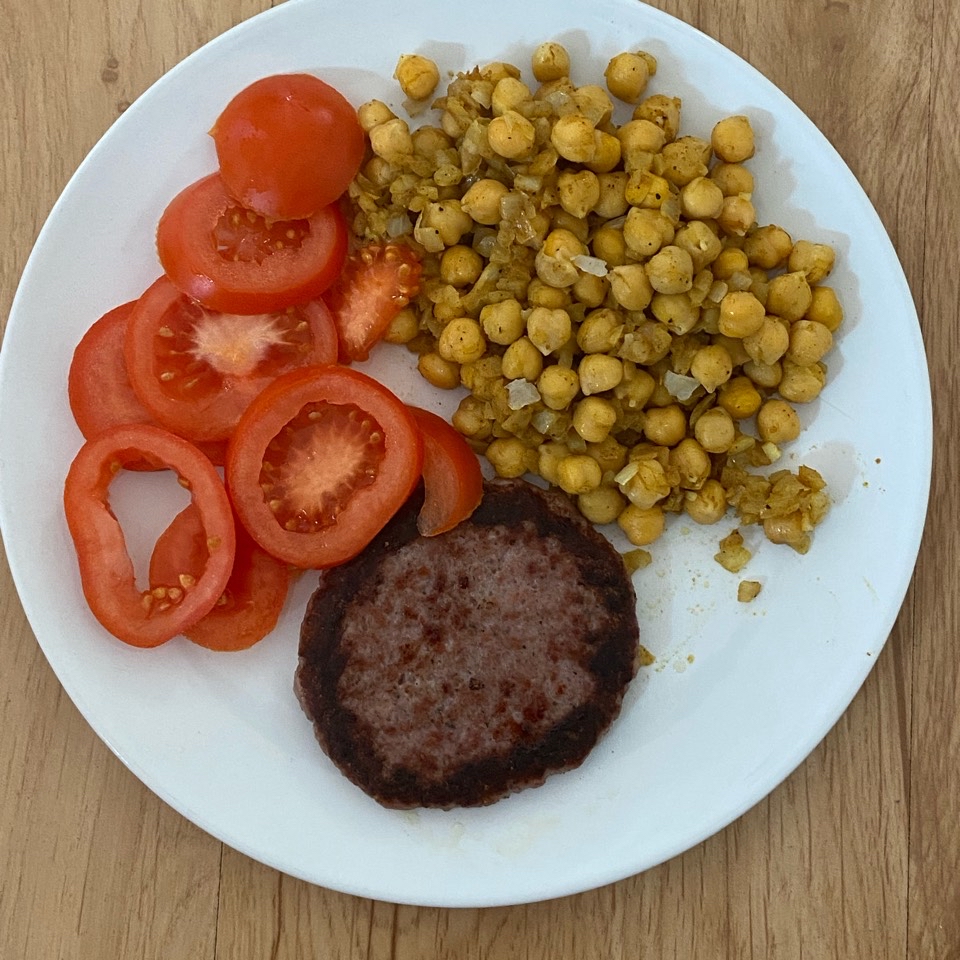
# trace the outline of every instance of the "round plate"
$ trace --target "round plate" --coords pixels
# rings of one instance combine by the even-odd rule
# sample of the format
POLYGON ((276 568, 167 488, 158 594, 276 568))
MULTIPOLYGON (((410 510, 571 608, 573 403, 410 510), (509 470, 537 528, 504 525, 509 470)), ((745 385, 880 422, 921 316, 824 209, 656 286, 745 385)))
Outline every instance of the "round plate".
MULTIPOLYGON (((578 892, 634 874, 689 848, 729 823, 774 788, 813 748, 846 708, 877 658, 900 607, 918 550, 928 491, 931 451, 930 389, 914 306, 894 251, 863 190, 823 136, 783 94, 731 52, 686 25, 634 0, 487 0, 482 18, 447 0, 423 0, 400 15, 387 0, 332 4, 305 0, 276 7, 223 35, 171 70, 124 113, 81 165, 45 225, 24 273, 8 325, 0 372, 0 517, 13 576, 35 634, 63 686, 100 737, 147 786, 201 828, 253 858, 308 881, 358 895, 420 905, 475 906, 525 902, 578 892), (216 164, 209 128, 222 107, 246 83, 271 72, 312 71, 337 86, 356 104, 377 96, 400 109, 402 97, 391 77, 399 53, 422 52, 434 58, 445 74, 497 59, 525 65, 535 44, 557 38, 571 50, 576 83, 600 82, 608 58, 623 49, 642 47, 657 55, 660 68, 649 89, 683 98, 682 132, 708 136, 714 121, 732 113, 750 114, 759 144, 754 169, 759 222, 778 222, 794 236, 833 243, 839 262, 832 279, 848 316, 829 361, 830 381, 820 400, 802 410, 808 427, 784 464, 810 463, 827 478, 835 504, 805 557, 746 532, 755 557, 742 575, 763 582, 763 592, 751 605, 736 602, 737 577, 713 562, 717 542, 734 524, 698 529, 675 517, 650 566, 636 575, 643 643, 657 656, 628 692, 622 715, 581 768, 484 809, 400 812, 383 809, 344 779, 321 752, 292 692, 299 620, 315 578, 304 576, 275 634, 242 655, 212 654, 178 638, 156 651, 134 651, 104 634, 85 607, 61 507, 62 480, 81 439, 66 404, 66 376, 75 343, 106 309, 135 297, 159 274, 152 229, 170 197, 216 164)), ((116 511, 131 529, 131 550, 143 552, 169 516, 173 496, 158 477, 137 475, 116 483, 116 511)), ((406 398, 448 413, 453 399, 426 391, 404 350, 382 347, 369 367, 406 398)))

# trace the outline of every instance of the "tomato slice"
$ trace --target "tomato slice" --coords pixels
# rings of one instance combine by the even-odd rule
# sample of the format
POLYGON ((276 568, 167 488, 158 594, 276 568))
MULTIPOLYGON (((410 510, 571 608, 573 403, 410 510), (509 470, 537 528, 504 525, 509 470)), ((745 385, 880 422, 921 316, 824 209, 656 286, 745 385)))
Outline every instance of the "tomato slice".
POLYGON ((382 339, 390 323, 418 292, 422 269, 420 259, 408 245, 390 242, 369 244, 350 254, 339 278, 324 297, 333 314, 340 341, 340 359, 344 362, 367 360, 371 348, 382 339))
POLYGON ((348 231, 344 218, 334 203, 302 219, 270 221, 238 204, 227 192, 219 174, 212 174, 185 188, 170 202, 160 219, 157 231, 157 252, 165 272, 179 290, 214 311, 245 314, 269 313, 319 297, 338 276, 346 256, 348 231))
POLYGON ((424 536, 432 536, 448 531, 470 516, 482 500, 483 478, 478 458, 462 435, 441 416, 411 405, 410 409, 422 434, 424 449, 423 475, 425 498, 417 520, 419 532, 424 536))
POLYGON ((267 383, 294 367, 335 361, 337 353, 337 336, 329 310, 320 299, 276 313, 256 315, 227 314, 210 311, 184 295, 164 276, 145 291, 130 314, 125 343, 125 363, 132 387, 152 417, 173 432, 201 442, 228 438, 248 403, 267 383))
MULTIPOLYGON (((158 424, 134 391, 127 376, 124 349, 129 317, 137 301, 130 301, 107 312, 88 329, 75 349, 68 376, 68 399, 75 420, 85 440, 108 428, 131 423, 158 424)), ((196 443, 215 465, 223 465, 226 447, 225 441, 209 441, 196 443)), ((147 464, 128 463, 127 469, 147 469, 147 464)))
POLYGON ((412 493, 421 476, 423 451, 420 432, 406 405, 380 383, 351 368, 329 365, 292 371, 270 384, 255 398, 241 418, 228 447, 225 471, 228 488, 239 518, 256 541, 273 556, 299 568, 323 568, 341 563, 360 553, 412 493))
POLYGON ((234 520, 225 488, 212 462, 191 443, 154 425, 130 424, 109 428, 83 444, 68 470, 64 490, 65 517, 76 550, 83 592, 94 616, 115 637, 137 647, 154 647, 183 632, 210 611, 225 588, 233 566, 235 547, 234 520), (125 464, 142 461, 174 470, 196 506, 210 551, 200 577, 161 584, 144 591, 137 587, 133 565, 126 548, 123 532, 108 503, 110 481, 125 464))
POLYGON ((230 101, 210 131, 216 146, 220 172, 229 192, 244 206, 274 221, 305 218, 338 199, 356 174, 365 154, 365 138, 354 108, 336 89, 311 74, 278 74, 263 78, 246 87, 230 101))
MULTIPOLYGON (((240 524, 236 524, 236 548, 233 568, 224 591, 208 614, 184 631, 186 638, 211 650, 232 651, 247 649, 262 639, 275 627, 283 608, 290 583, 290 572, 288 566, 276 560, 259 547, 240 524)), ((155 586, 187 579, 199 579, 209 556, 206 536, 197 507, 191 502, 175 518, 158 539, 150 560, 150 584, 155 586)))

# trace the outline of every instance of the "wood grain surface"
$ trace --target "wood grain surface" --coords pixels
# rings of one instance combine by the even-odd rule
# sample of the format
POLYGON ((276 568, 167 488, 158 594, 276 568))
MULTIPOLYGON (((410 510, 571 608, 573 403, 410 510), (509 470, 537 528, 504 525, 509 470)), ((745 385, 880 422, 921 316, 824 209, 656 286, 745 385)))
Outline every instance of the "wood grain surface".
MULTIPOLYGON (((866 189, 896 246, 920 312, 934 390, 936 451, 930 513, 915 577, 893 634, 861 692, 828 737, 786 782, 726 830, 658 868, 594 892, 527 906, 478 910, 424 909, 374 902, 310 886, 250 860, 194 827, 147 790, 100 742, 62 691, 40 651, 20 607, 5 561, 0 558, 0 957, 19 960, 220 960, 326 958, 605 960, 642 957, 723 960, 808 958, 952 960, 960 956, 960 576, 960 344, 960 70, 960 5, 952 0, 729 0, 660 0, 655 5, 698 27, 741 55, 791 96, 832 141, 866 189)), ((270 5, 270 0, 0 0, 0 177, 0 317, 4 318, 37 232, 71 173, 110 123, 155 79, 206 41, 270 5)))

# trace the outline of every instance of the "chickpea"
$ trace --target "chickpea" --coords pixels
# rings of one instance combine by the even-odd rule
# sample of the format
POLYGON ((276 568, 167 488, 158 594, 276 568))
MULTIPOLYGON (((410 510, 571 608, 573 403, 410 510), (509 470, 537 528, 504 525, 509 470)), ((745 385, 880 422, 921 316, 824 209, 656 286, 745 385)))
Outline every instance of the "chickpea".
POLYGON ((728 352, 722 345, 712 344, 698 350, 692 359, 690 373, 710 393, 714 392, 719 386, 729 380, 733 371, 733 362, 728 352))
POLYGON ((665 446, 673 446, 680 442, 686 434, 687 426, 686 416, 682 408, 676 402, 667 406, 647 409, 643 430, 644 436, 651 442, 665 446))
POLYGON ((400 57, 395 70, 394 76, 406 96, 414 100, 421 101, 431 96, 439 83, 439 71, 437 65, 429 58, 416 54, 408 54, 400 57))
POLYGON ((801 430, 801 424, 800 419, 794 408, 785 400, 778 398, 771 398, 764 402, 757 414, 757 427, 759 436, 762 440, 780 444, 797 439, 801 430))
POLYGON ((497 225, 501 219, 500 202, 509 191, 508 187, 499 181, 487 178, 479 180, 468 188, 461 200, 461 209, 478 223, 486 225, 497 225))
POLYGON ((528 157, 533 150, 536 140, 536 132, 533 124, 521 114, 513 110, 507 110, 503 114, 492 119, 487 128, 487 138, 491 149, 499 155, 509 160, 518 160, 528 157))
POLYGON ((537 276, 546 284, 553 287, 566 287, 576 282, 579 273, 571 258, 586 253, 587 248, 572 231, 564 229, 554 229, 548 234, 536 256, 535 265, 537 276))
POLYGON ((559 485, 558 481, 557 468, 562 459, 572 454, 569 448, 566 444, 556 441, 549 441, 541 444, 537 449, 537 464, 536 471, 544 480, 553 485, 559 485))
POLYGON ((711 137, 711 145, 715 154, 721 161, 731 163, 741 163, 754 155, 755 149, 755 142, 754 135, 749 118, 738 114, 721 120, 714 126, 711 137))
POLYGON ((518 379, 525 379, 531 382, 536 382, 543 369, 543 356, 528 338, 520 337, 511 343, 504 352, 502 359, 502 375, 509 380, 518 379))
POLYGON ((559 201, 562 208, 574 217, 583 218, 594 209, 600 198, 600 183, 596 174, 588 170, 566 170, 560 173, 558 180, 559 201))
POLYGON ((491 97, 491 109, 494 116, 500 116, 509 111, 515 111, 532 99, 531 92, 525 83, 518 78, 508 76, 500 79, 494 87, 491 97))
POLYGON ((791 335, 787 324, 772 316, 766 316, 760 328, 756 333, 744 338, 742 344, 749 358, 766 364, 773 364, 782 358, 789 348, 791 335))
POLYGON ((420 218, 421 227, 436 231, 443 245, 449 247, 458 244, 463 236, 472 228, 473 224, 471 217, 464 212, 459 201, 452 199, 439 202, 431 202, 424 209, 420 218))
POLYGON ((678 471, 680 478, 680 487, 684 489, 699 489, 709 476, 712 468, 712 462, 708 453, 696 439, 691 437, 685 437, 670 451, 669 458, 670 465, 678 471))
POLYGON ((655 254, 644 266, 651 285, 655 291, 665 294, 679 294, 690 290, 693 284, 693 263, 689 253, 677 245, 668 245, 655 254))
POLYGON ((766 313, 763 304, 750 291, 734 291, 726 294, 720 303, 719 332, 730 337, 743 338, 758 332, 762 326, 766 313))
POLYGON ((631 255, 637 258, 651 257, 665 245, 673 242, 675 235, 674 227, 659 210, 631 206, 623 225, 623 235, 626 246, 631 255))
POLYGON ((725 453, 731 449, 736 438, 736 428, 733 419, 727 410, 718 406, 705 411, 697 420, 694 429, 694 437, 708 453, 725 453))
POLYGON ((602 479, 602 473, 596 460, 585 454, 572 454, 561 459, 556 465, 557 483, 568 494, 582 494, 595 490, 600 486, 602 479))
POLYGON ((654 290, 644 265, 637 263, 626 263, 613 267, 608 273, 608 280, 611 294, 618 305, 627 310, 634 311, 644 310, 650 303, 654 294, 654 290))
POLYGON ((812 301, 812 294, 810 286, 804 274, 800 272, 783 273, 773 278, 769 284, 766 305, 767 311, 791 322, 798 320, 804 316, 812 301))
POLYGON ((811 295, 811 303, 804 316, 807 319, 820 323, 834 334, 840 326, 844 316, 842 307, 833 289, 829 287, 817 286, 812 288, 811 295))
POLYGON ((572 302, 569 290, 549 285, 538 277, 534 277, 527 286, 527 302, 530 307, 543 307, 549 309, 563 309, 569 307, 572 302))
POLYGON ((590 312, 586 315, 577 332, 577 344, 583 352, 589 354, 614 352, 622 342, 624 330, 624 318, 619 312, 608 308, 600 308, 590 312))
POLYGON ((364 132, 368 133, 375 127, 390 120, 396 119, 396 116, 387 104, 382 101, 375 99, 362 104, 357 111, 358 121, 364 132))
POLYGON ((550 41, 540 44, 534 51, 531 64, 533 75, 538 82, 542 83, 556 80, 569 76, 570 68, 570 59, 567 50, 557 42, 550 41))
POLYGON ((408 343, 414 339, 419 332, 419 318, 416 312, 410 307, 405 307, 397 313, 391 321, 384 336, 385 342, 398 345, 408 343))
POLYGON ((766 270, 772 270, 782 266, 790 255, 793 245, 790 235, 782 228, 776 225, 766 225, 753 230, 745 237, 743 250, 747 257, 750 265, 760 267, 766 270))
POLYGON ((676 232, 674 240, 675 244, 690 253, 695 272, 701 270, 706 266, 713 263, 723 250, 721 241, 707 223, 700 220, 692 220, 676 232))
POLYGON ((749 169, 740 164, 720 163, 714 166, 708 175, 721 189, 725 197, 745 196, 750 198, 754 189, 754 178, 749 169))
POLYGON ((623 265, 626 261, 626 244, 623 231, 616 227, 605 224, 597 229, 591 240, 591 248, 593 255, 605 261, 609 267, 623 265))
POLYGON ((523 335, 525 328, 525 323, 520 302, 514 298, 504 300, 485 305, 480 311, 480 323, 484 334, 488 341, 505 346, 512 344, 523 335))
POLYGON ((521 476, 528 471, 529 451, 522 441, 515 437, 494 438, 487 447, 485 455, 498 476, 508 478, 515 478, 521 476))
POLYGON ((574 89, 571 96, 577 111, 588 120, 595 127, 603 127, 611 120, 613 112, 613 103, 605 90, 597 84, 585 84, 574 89))
POLYGON ((588 308, 598 308, 605 302, 609 289, 609 283, 605 278, 583 272, 572 286, 571 291, 576 302, 588 308))
POLYGON ((783 369, 780 361, 770 364, 752 360, 742 365, 743 374, 753 383, 762 388, 771 390, 776 388, 782 379, 783 369))
POLYGON ((736 273, 746 273, 749 267, 749 263, 746 253, 741 249, 734 247, 724 247, 712 262, 712 271, 715 278, 722 280, 730 280, 736 273))
POLYGON ((442 356, 436 352, 428 352, 420 355, 418 359, 418 371, 427 382, 436 387, 443 389, 453 389, 460 386, 460 371, 459 364, 442 356))
POLYGON ((665 516, 662 508, 655 505, 645 509, 638 507, 631 503, 626 506, 617 518, 618 524, 631 543, 636 546, 643 546, 651 544, 661 536, 665 527, 665 516))
POLYGON ((628 452, 626 447, 622 444, 612 434, 597 442, 587 442, 586 447, 587 452, 600 464, 601 470, 605 473, 615 474, 626 464, 628 452))
POLYGON ((484 262, 481 256, 468 246, 460 244, 456 244, 445 250, 441 256, 440 265, 440 276, 443 281, 456 287, 461 287, 471 285, 479 278, 484 266, 484 262))
POLYGON ((705 176, 708 172, 708 162, 710 154, 710 144, 698 137, 685 136, 665 145, 660 155, 663 167, 662 175, 671 183, 679 187, 686 185, 696 178, 705 176))
POLYGON ((584 355, 578 366, 578 374, 582 392, 587 397, 614 389, 623 380, 623 364, 621 359, 602 353, 584 355))
POLYGON ((576 372, 569 368, 557 364, 545 367, 537 381, 537 386, 544 404, 552 410, 564 410, 569 406, 579 391, 579 380, 576 372))
POLYGON ((395 117, 373 127, 368 133, 371 148, 374 154, 390 163, 401 164, 413 154, 413 141, 407 122, 400 118, 395 117))
POLYGON ((636 104, 646 89, 650 75, 649 64, 643 56, 637 53, 624 52, 616 55, 609 62, 604 74, 608 89, 612 95, 629 104, 636 104))
POLYGON ((677 335, 682 335, 691 331, 699 321, 701 313, 700 308, 693 303, 687 294, 670 294, 656 293, 650 303, 650 313, 671 332, 677 335))
POLYGON ((471 395, 466 395, 461 400, 451 419, 452 425, 466 438, 482 442, 490 438, 492 430, 492 423, 486 414, 486 406, 485 402, 471 395))
POLYGON ((593 212, 604 219, 610 220, 626 214, 629 208, 625 193, 628 180, 628 174, 622 171, 617 172, 598 172, 598 182, 600 189, 600 195, 593 212))
POLYGON ((680 194, 682 210, 686 218, 697 220, 718 218, 722 210, 724 197, 719 185, 704 176, 698 176, 682 187, 680 194))
POLYGON ((626 170, 630 171, 641 167, 662 150, 666 142, 666 136, 662 127, 649 119, 634 119, 617 128, 616 135, 621 144, 621 152, 626 170))
POLYGON ((793 323, 789 332, 789 348, 786 352, 786 356, 795 363, 805 366, 815 363, 823 358, 831 350, 833 343, 832 333, 826 326, 815 321, 801 319, 793 323))
POLYGON ((443 162, 443 158, 438 159, 438 155, 443 151, 449 151, 453 145, 453 141, 442 129, 432 126, 422 126, 411 133, 413 141, 415 155, 439 163, 443 162))
POLYGON ((777 386, 781 395, 785 400, 796 403, 805 403, 810 402, 818 397, 825 384, 826 376, 826 369, 822 363, 815 363, 808 365, 797 364, 786 357, 783 362, 783 374, 777 386))
POLYGON ((646 98, 637 105, 633 112, 632 118, 650 120, 663 130, 667 142, 672 141, 676 138, 680 125, 681 99, 661 94, 655 94, 646 98))
POLYGON ((467 317, 460 317, 449 322, 443 329, 438 340, 438 352, 442 358, 453 363, 463 364, 473 362, 483 357, 486 350, 486 341, 480 324, 474 319, 467 317))
POLYGON ((727 499, 725 490, 719 481, 711 478, 706 480, 699 490, 687 492, 683 502, 684 510, 695 522, 706 525, 717 523, 726 515, 727 507, 727 499))
POLYGON ((594 159, 596 151, 595 125, 582 114, 568 114, 558 118, 551 131, 550 139, 553 146, 561 157, 572 162, 587 163, 594 159))
POLYGON ((612 172, 620 162, 622 154, 621 144, 618 138, 614 135, 598 129, 595 133, 595 149, 594 158, 585 165, 589 170, 597 174, 612 172))
POLYGON ((532 309, 526 319, 526 334, 531 343, 545 356, 558 351, 572 336, 572 323, 569 313, 563 309, 551 309, 539 306, 532 309))
POLYGON ((820 284, 832 271, 835 260, 835 253, 832 247, 826 244, 813 243, 805 240, 798 240, 789 255, 787 267, 790 272, 802 272, 810 285, 820 284))
POLYGON ((616 422, 617 414, 615 409, 609 401, 595 396, 587 396, 576 404, 573 411, 573 426, 578 435, 588 442, 597 443, 605 440, 616 422))
POLYGON ((673 197, 676 189, 663 177, 647 169, 630 171, 625 191, 626 200, 632 205, 643 208, 661 210, 666 200, 673 197))
POLYGON ((601 525, 613 523, 618 517, 627 504, 626 498, 621 494, 617 488, 609 485, 602 484, 593 490, 580 494, 577 498, 578 509, 589 522, 601 525))
POLYGON ((754 206, 750 200, 740 194, 735 196, 725 196, 717 222, 723 232, 737 236, 745 236, 747 232, 755 223, 756 215, 754 206))
POLYGON ((718 405, 729 414, 733 420, 742 420, 753 416, 760 409, 762 398, 754 383, 746 376, 741 375, 731 379, 718 390, 718 405))
POLYGON ((614 395, 624 408, 628 410, 642 410, 651 398, 657 386, 656 382, 649 372, 630 363, 624 363, 624 376, 620 384, 614 388, 614 395))

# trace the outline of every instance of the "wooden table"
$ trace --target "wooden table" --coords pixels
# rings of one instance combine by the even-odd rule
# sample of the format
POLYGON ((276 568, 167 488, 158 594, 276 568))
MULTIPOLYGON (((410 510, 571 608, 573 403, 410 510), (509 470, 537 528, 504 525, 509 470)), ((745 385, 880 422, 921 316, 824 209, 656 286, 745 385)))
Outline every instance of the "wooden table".
MULTIPOLYGON (((419 909, 369 901, 311 886, 251 861, 202 832, 155 797, 108 752, 63 693, 24 619, 4 561, 0 566, 0 955, 11 960, 246 958, 577 958, 811 958, 944 960, 960 957, 960 609, 960 438, 958 434, 960 295, 960 5, 946 0, 794 2, 790 0, 659 0, 656 5, 707 32, 746 58, 791 96, 835 144, 870 195, 898 250, 921 315, 934 389, 937 447, 929 522, 916 574, 894 632, 868 681, 836 728, 788 780, 729 829, 660 867, 594 892, 529 906, 476 910, 419 909)), ((15 286, 41 224, 72 171, 117 115, 161 74, 209 39, 270 5, 270 0, 37 0, 1 0, 2 200, 0 207, 0 316, 6 317, 15 286)))

